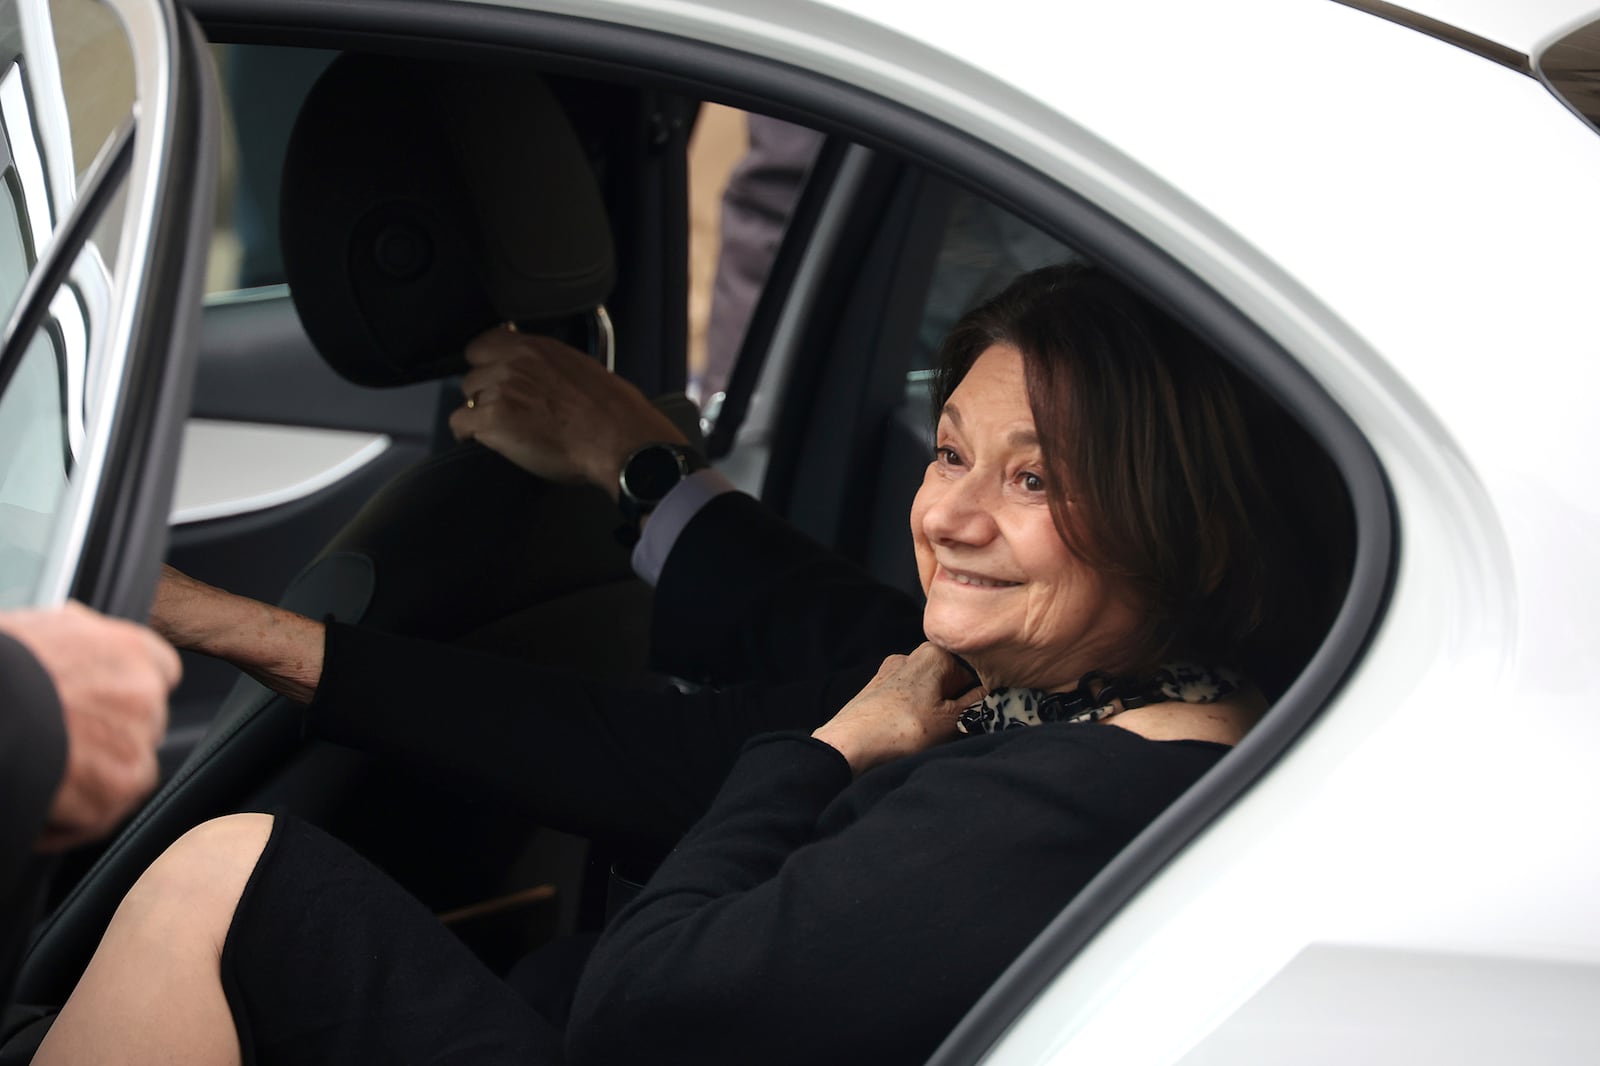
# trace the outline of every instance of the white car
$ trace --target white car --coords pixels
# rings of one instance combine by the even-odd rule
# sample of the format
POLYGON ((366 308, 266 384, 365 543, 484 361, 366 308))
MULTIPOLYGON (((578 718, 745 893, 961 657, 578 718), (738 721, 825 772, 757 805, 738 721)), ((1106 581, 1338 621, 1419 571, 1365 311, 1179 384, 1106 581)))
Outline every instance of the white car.
MULTIPOLYGON (((0 79, 0 107, 36 250, 0 355, 0 441, 39 431, 12 419, 43 417, 25 353, 40 328, 58 339, 61 424, 67 479, 27 447, 0 452, 0 572, 16 603, 73 597, 128 616, 143 612, 162 556, 225 585, 272 597, 387 481, 432 450, 447 379, 382 392, 339 380, 316 356, 281 285, 201 300, 223 105, 230 105, 244 181, 259 129, 283 119, 331 48, 530 63, 588 106, 618 248, 616 368, 655 392, 684 386, 684 147, 701 100, 768 112, 826 134, 768 276, 710 445, 720 464, 798 524, 895 582, 906 582, 904 457, 922 449, 920 335, 949 321, 954 291, 1068 249, 1102 263, 1200 332, 1296 415, 1339 466, 1355 521, 1354 569, 1343 608, 1320 649, 1256 731, 1083 891, 948 1036, 933 1064, 1586 1063, 1600 1060, 1600 671, 1600 476, 1590 450, 1600 372, 1600 4, 1595 0, 1434 0, 1418 10, 1362 0, 1127 0, 1102 4, 520 0, 516 2, 248 0, 19 3, 22 69, 59 68, 60 108, 31 85, 36 142, 0 79), (94 121, 111 147, 68 152, 18 153, 94 121), (192 416, 187 476, 246 490, 175 488, 184 418, 192 416), (125 78, 84 60, 85 42, 121 52, 125 78), (204 41, 228 46, 220 95, 204 41)), ((348 772, 300 751, 224 673, 217 688, 191 689, 171 761, 189 760, 42 927, 21 978, 24 999, 60 995, 131 876, 185 825, 245 802, 327 792, 348 772)), ((491 627, 478 616, 428 620, 446 640, 491 627)), ((406 596, 455 606, 419 577, 406 596)))

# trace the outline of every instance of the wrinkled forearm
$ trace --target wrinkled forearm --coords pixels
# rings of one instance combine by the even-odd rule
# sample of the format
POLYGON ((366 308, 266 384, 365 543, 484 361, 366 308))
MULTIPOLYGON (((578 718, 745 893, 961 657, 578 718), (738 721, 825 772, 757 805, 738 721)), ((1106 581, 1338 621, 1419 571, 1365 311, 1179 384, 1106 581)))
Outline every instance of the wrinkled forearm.
POLYGON ((324 629, 322 623, 287 610, 222 590, 168 569, 158 588, 150 625, 175 646, 225 660, 274 690, 300 703, 309 703, 322 677, 324 629))

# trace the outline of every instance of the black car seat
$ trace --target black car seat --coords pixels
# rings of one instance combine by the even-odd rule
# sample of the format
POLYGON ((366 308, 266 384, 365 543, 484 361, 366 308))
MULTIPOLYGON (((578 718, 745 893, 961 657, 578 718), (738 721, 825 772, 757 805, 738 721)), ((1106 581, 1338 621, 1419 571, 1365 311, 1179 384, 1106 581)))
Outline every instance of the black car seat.
MULTIPOLYGON (((602 303, 615 271, 605 208, 582 147, 545 83, 523 68, 348 54, 331 65, 305 102, 286 158, 282 202, 283 251, 293 299, 312 342, 341 375, 372 386, 396 385, 459 373, 461 345, 483 329, 508 321, 580 342, 605 340, 602 303)), ((627 554, 612 537, 616 512, 600 491, 541 483, 480 446, 449 447, 388 485, 294 582, 280 603, 301 613, 478 646, 611 675, 638 672, 645 658, 649 590, 631 574, 627 554)), ((351 836, 415 890, 448 898, 452 885, 489 876, 477 867, 503 860, 525 819, 488 797, 394 771, 356 753, 302 740, 298 707, 241 677, 193 754, 116 839, 40 928, 18 979, 19 1002, 58 1003, 67 995, 128 885, 172 840, 197 822, 232 810, 284 806, 351 836)))

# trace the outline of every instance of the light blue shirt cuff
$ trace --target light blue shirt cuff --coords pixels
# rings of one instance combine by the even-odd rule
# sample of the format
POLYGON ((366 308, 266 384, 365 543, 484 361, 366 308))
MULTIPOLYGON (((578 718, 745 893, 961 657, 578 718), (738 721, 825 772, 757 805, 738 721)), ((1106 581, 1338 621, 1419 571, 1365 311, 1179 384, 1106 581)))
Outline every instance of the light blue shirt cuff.
POLYGON ((652 587, 656 585, 666 561, 683 530, 703 507, 718 496, 738 489, 723 475, 712 467, 697 471, 681 481, 668 492, 651 514, 632 553, 631 562, 635 573, 652 587))

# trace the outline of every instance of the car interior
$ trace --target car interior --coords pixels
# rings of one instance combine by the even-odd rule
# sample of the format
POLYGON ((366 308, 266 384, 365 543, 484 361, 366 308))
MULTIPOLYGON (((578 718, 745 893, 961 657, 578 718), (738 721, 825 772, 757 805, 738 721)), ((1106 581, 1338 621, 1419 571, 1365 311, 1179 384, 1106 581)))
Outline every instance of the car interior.
MULTIPOLYGON (((596 491, 542 483, 480 446, 453 442, 444 421, 460 400, 461 344, 507 322, 587 348, 660 402, 733 479, 802 529, 900 589, 918 591, 904 518, 928 457, 930 367, 939 338, 963 310, 1028 268, 1088 255, 1059 235, 892 145, 856 139, 819 116, 825 139, 796 199, 715 419, 686 400, 688 147, 705 94, 614 67, 561 62, 507 48, 374 48, 370 42, 229 43, 227 27, 212 27, 237 140, 234 219, 241 238, 256 230, 239 291, 214 295, 204 310, 191 425, 290 425, 384 438, 381 455, 295 500, 183 521, 172 527, 168 562, 197 578, 300 611, 573 669, 618 685, 672 684, 647 672, 650 589, 633 575, 611 503, 596 491)), ((303 738, 294 706, 223 664, 187 655, 161 789, 110 844, 62 864, 55 908, 40 929, 19 981, 19 1000, 56 1003, 70 990, 122 893, 154 856, 191 825, 231 810, 289 809, 345 839, 407 886, 496 968, 558 933, 597 928, 651 857, 559 834, 485 787, 303 738)), ((1331 465, 1306 472, 1307 504, 1299 515, 1310 587, 1330 590, 1263 673, 1281 694, 1315 652, 1344 599, 1356 545, 1348 495, 1331 465)), ((1134 268, 1092 257, 1137 284, 1134 268)), ((1286 413, 1281 433, 1308 433, 1286 413)))

